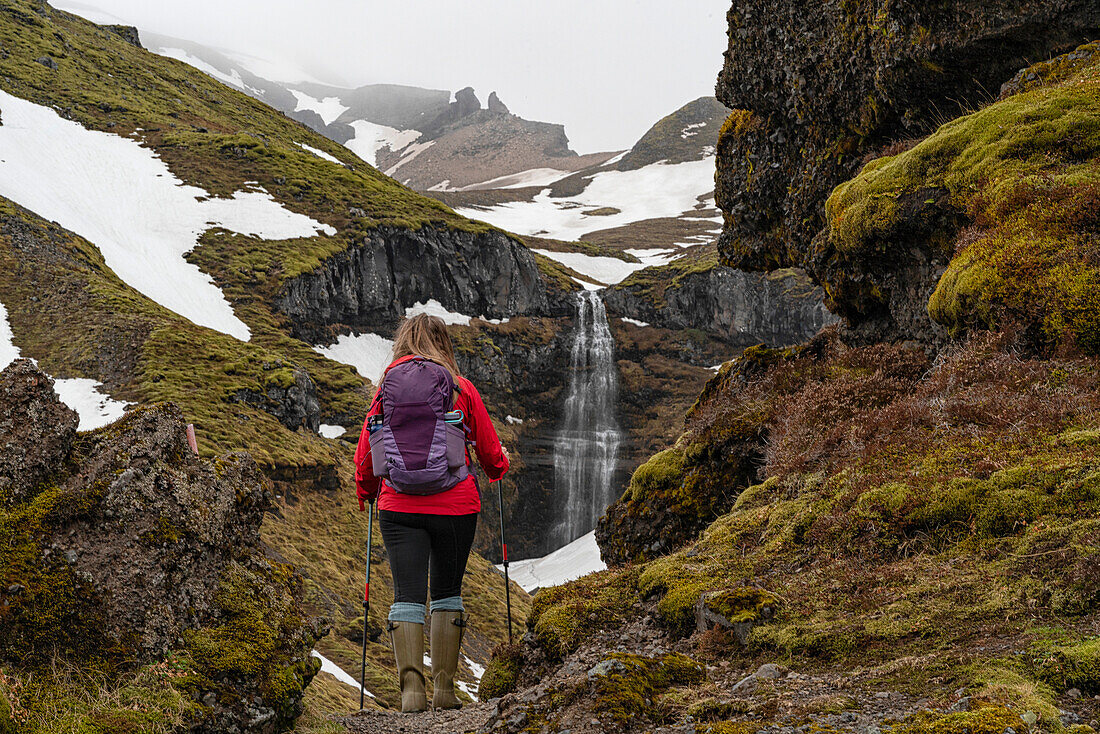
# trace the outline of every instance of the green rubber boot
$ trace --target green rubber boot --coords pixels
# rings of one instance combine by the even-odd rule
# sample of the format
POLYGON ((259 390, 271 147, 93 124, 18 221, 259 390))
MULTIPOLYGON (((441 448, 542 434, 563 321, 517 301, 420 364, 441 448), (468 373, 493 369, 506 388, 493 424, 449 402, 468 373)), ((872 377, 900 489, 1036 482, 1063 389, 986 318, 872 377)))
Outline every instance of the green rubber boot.
POLYGON ((430 644, 434 689, 432 705, 437 709, 456 709, 463 705, 454 692, 454 682, 457 669, 460 648, 468 617, 465 612, 440 610, 431 613, 430 644))
POLYGON ((412 713, 426 711, 427 705, 424 671, 424 644, 423 623, 397 622, 390 621, 389 626, 396 662, 400 685, 402 705, 402 713, 412 713))

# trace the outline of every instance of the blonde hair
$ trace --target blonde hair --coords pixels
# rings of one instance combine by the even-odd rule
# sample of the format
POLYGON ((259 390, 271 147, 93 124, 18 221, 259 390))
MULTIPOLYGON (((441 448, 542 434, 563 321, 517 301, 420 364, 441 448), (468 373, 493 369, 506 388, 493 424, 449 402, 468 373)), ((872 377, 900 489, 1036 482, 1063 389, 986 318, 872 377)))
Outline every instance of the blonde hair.
POLYGON ((454 354, 453 344, 443 321, 437 317, 422 313, 402 321, 394 337, 393 361, 411 355, 423 357, 439 364, 451 372, 456 379, 460 374, 454 354))

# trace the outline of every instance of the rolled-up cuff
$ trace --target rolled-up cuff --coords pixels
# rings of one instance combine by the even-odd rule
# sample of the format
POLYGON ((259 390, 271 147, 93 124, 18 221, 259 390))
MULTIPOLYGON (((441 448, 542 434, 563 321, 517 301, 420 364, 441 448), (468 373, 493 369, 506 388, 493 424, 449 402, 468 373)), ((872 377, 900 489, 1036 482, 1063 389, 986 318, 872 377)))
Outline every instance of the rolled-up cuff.
POLYGON ((406 622, 423 624, 425 620, 426 607, 424 604, 405 602, 396 602, 391 605, 388 617, 388 620, 392 622, 406 622))
POLYGON ((453 596, 445 598, 431 601, 431 612, 442 611, 465 611, 461 596, 453 596))

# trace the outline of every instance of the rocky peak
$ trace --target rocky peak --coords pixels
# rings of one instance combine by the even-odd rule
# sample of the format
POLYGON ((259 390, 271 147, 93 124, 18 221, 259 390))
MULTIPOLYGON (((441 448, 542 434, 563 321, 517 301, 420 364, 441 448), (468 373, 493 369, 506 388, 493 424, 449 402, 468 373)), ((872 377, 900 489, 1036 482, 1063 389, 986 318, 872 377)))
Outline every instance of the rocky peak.
POLYGON ((510 114, 510 110, 498 97, 497 92, 492 91, 488 99, 488 109, 490 113, 497 114, 510 114))

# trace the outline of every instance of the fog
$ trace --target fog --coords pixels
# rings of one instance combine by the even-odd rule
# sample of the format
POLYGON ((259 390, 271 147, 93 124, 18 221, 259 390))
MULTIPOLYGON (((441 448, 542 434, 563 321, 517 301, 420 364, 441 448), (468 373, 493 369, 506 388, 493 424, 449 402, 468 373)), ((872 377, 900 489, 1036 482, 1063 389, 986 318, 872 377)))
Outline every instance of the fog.
POLYGON ((725 46, 725 16, 729 0, 462 0, 404 0, 397 2, 346 0, 189 0, 182 2, 139 0, 61 0, 53 4, 103 23, 110 20, 264 59, 288 77, 306 77, 341 86, 392 83, 453 90, 473 85, 483 103, 494 90, 515 114, 530 119, 564 123, 574 149, 583 152, 628 148, 656 120, 696 97, 712 94, 725 46))

